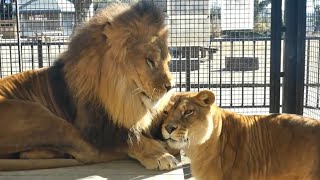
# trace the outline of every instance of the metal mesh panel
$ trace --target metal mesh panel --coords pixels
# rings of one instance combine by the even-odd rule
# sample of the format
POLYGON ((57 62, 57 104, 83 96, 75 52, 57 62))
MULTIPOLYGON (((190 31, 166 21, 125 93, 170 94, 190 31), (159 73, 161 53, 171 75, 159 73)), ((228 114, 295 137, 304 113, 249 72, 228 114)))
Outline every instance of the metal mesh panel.
MULTIPOLYGON (((171 25, 174 21, 169 22, 169 26, 171 31, 171 47, 174 51, 174 57, 178 59, 173 62, 178 72, 174 74, 180 91, 190 90, 195 91, 208 88, 213 90, 216 94, 217 98, 216 102, 220 107, 233 108, 237 111, 248 113, 258 112, 259 113, 268 112, 269 101, 268 100, 269 95, 270 49, 270 9, 267 2, 249 1, 195 1, 195 4, 188 4, 184 1, 184 6, 179 4, 181 8, 175 8, 176 12, 171 14, 177 15, 179 12, 180 16, 171 17, 181 21, 185 18, 190 20, 176 25, 171 25), (202 13, 207 12, 206 3, 209 3, 210 9, 209 19, 205 19, 206 16, 202 16, 203 20, 192 23, 191 19, 196 17, 182 11, 188 6, 194 6, 196 10, 202 8, 202 13)), ((170 19, 170 9, 173 9, 168 2, 168 14, 170 19)))
POLYGON ((257 112, 261 113, 268 112, 269 83, 270 61, 269 53, 270 49, 270 1, 209 1, 205 0, 193 1, 174 0, 168 2, 168 23, 171 33, 170 42, 173 58, 171 66, 177 85, 177 91, 198 91, 202 89, 211 89, 216 93, 218 105, 228 108, 242 108, 233 110, 248 113, 257 112), (255 110, 251 108, 260 108, 255 110))
POLYGON ((306 41, 306 48, 305 77, 305 85, 304 89, 305 93, 304 102, 304 115, 312 117, 320 120, 320 55, 320 1, 318 0, 313 1, 309 0, 307 2, 307 7, 306 24, 307 22, 306 33, 307 38, 306 41))
POLYGON ((0 0, 0 52, 0 66, 1 64, 0 73, 0 78, 3 74, 10 73, 14 73, 19 72, 20 68, 19 70, 18 57, 17 48, 16 44, 11 44, 17 41, 11 40, 12 39, 16 39, 17 37, 17 24, 14 18, 14 14, 12 12, 14 8, 14 4, 10 1, 2 0, 0 0), (2 40, 6 38, 8 38, 8 40, 2 40))
MULTIPOLYGON (((218 105, 228 108, 238 108, 234 110, 249 113, 257 112, 261 113, 268 112, 269 102, 270 43, 270 0, 154 0, 167 14, 166 22, 170 30, 169 44, 172 55, 172 61, 170 68, 175 78, 177 91, 198 91, 202 89, 211 89, 216 93, 218 105)), ((0 43, 1 47, 0 56, 1 71, 0 76, 2 77, 19 72, 40 67, 50 66, 60 53, 66 49, 69 38, 75 26, 91 17, 95 12, 116 0, 97 0, 93 1, 65 0, 21 0, 17 1, 1 0, 2 8, 6 2, 11 7, 1 11, 1 28, 2 39, 0 43)))

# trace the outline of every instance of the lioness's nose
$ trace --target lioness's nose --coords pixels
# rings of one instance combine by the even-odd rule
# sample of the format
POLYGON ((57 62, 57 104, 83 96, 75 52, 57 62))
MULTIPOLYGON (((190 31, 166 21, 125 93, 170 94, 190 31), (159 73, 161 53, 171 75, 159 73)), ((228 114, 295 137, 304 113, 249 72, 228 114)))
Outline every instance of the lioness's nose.
POLYGON ((165 126, 165 128, 170 135, 176 128, 177 130, 177 126, 169 124, 165 126))

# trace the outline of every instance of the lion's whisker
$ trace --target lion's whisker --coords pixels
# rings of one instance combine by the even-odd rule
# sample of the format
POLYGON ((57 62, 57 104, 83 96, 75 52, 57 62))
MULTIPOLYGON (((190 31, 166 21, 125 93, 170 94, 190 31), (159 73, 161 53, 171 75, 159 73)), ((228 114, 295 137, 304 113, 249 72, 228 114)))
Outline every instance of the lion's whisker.
POLYGON ((154 93, 156 89, 154 87, 151 95, 150 101, 152 101, 152 98, 154 93))
POLYGON ((137 93, 139 93, 143 91, 139 88, 134 89, 131 93, 133 94, 137 91, 141 91, 137 93))
POLYGON ((142 90, 138 90, 140 91, 136 91, 135 93, 132 93, 132 95, 136 95, 143 92, 142 90))

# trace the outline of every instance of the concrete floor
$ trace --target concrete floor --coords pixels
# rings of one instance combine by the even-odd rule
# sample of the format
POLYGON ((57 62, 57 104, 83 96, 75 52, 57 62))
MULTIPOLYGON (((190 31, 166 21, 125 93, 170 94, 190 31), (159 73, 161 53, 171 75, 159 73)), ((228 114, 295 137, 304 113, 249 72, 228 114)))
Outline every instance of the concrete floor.
POLYGON ((182 166, 174 170, 168 171, 155 171, 147 170, 141 166, 138 162, 131 160, 126 160, 122 161, 116 161, 109 163, 91 165, 74 167, 63 168, 49 169, 40 170, 24 171, 4 172, 0 172, 0 179, 3 180, 53 180, 184 180, 184 171, 182 166))

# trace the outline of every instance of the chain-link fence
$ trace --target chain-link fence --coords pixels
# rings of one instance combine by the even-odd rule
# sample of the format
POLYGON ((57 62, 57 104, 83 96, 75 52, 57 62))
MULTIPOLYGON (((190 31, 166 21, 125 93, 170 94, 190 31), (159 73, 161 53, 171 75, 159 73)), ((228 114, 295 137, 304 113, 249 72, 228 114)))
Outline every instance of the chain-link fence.
POLYGON ((320 119, 320 0, 313 0, 311 1, 307 1, 307 18, 306 23, 307 21, 306 34, 307 38, 306 39, 306 47, 305 78, 305 82, 304 111, 304 115, 320 119))
MULTIPOLYGON (((166 15, 166 22, 170 30, 169 44, 172 55, 172 61, 170 68, 175 78, 177 91, 198 91, 202 89, 212 89, 216 94, 216 102, 219 106, 245 113, 269 113, 270 101, 271 68, 270 64, 271 58, 271 0, 152 0, 161 6, 166 15)), ((0 77, 4 77, 18 72, 41 67, 50 66, 60 53, 64 51, 75 26, 91 17, 94 13, 116 0, 0 0, 0 38, 0 77)), ((319 119, 320 115, 319 104, 319 77, 320 71, 319 54, 320 40, 318 36, 319 28, 319 4, 317 0, 308 0, 307 21, 306 60, 305 81, 304 114, 319 119)), ((277 19, 282 22, 281 14, 277 19)), ((281 45, 277 53, 281 54, 281 45)))

